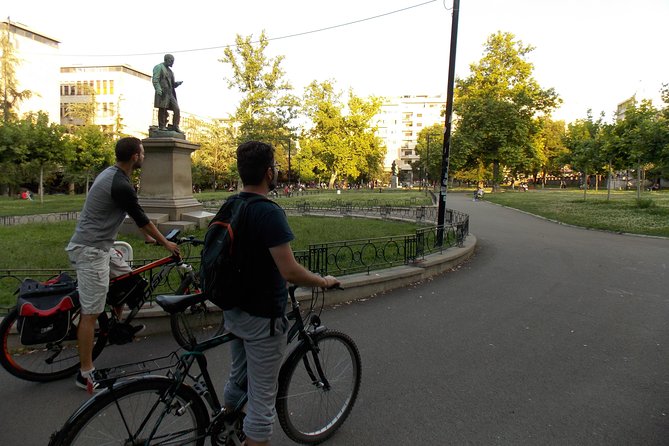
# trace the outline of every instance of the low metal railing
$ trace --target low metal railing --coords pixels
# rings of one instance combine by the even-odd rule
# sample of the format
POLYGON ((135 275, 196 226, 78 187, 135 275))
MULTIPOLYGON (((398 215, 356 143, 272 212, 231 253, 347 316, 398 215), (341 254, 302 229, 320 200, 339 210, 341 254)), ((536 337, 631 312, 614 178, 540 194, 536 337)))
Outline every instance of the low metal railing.
MULTIPOLYGON (((469 232, 469 215, 450 209, 446 209, 444 226, 427 225, 431 222, 436 222, 438 208, 425 206, 413 207, 402 207, 387 205, 379 206, 341 202, 337 202, 335 206, 314 206, 305 201, 292 208, 285 208, 289 212, 294 212, 306 215, 310 214, 329 215, 336 214, 394 219, 413 220, 426 225, 417 229, 413 234, 395 236, 312 244, 307 249, 295 251, 296 260, 309 270, 323 274, 344 275, 365 272, 401 265, 407 265, 422 259, 429 254, 441 252, 450 247, 462 245, 469 232), (443 236, 443 244, 438 243, 440 232, 443 236)), ((30 277, 39 280, 44 280, 64 272, 75 274, 71 269, 12 269, 0 269, 0 295, 11 295, 25 277, 30 277)), ((191 256, 185 260, 195 268, 199 268, 199 256, 191 256)), ((152 261, 148 259, 136 259, 130 264, 136 268, 152 261)), ((0 306, 0 313, 5 313, 11 305, 0 306)), ((3 297, 3 301, 12 301, 3 297)))

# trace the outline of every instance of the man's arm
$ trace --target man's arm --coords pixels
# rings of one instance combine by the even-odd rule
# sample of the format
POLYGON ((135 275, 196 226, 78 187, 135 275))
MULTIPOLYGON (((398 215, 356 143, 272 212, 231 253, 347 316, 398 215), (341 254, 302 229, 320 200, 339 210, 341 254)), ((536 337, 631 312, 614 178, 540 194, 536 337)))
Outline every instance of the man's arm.
POLYGON ((162 64, 159 64, 154 67, 153 72, 152 81, 155 91, 157 95, 162 96, 162 88, 160 84, 160 80, 162 71, 162 64))
POLYGON ((313 286, 326 288, 330 288, 340 283, 334 276, 327 276, 323 277, 309 271, 297 262, 294 256, 290 243, 285 243, 269 249, 270 253, 282 276, 289 282, 299 285, 313 286))
POLYGON ((158 243, 167 249, 171 253, 174 255, 179 255, 180 253, 178 246, 176 243, 168 241, 164 236, 152 222, 150 222, 138 229, 146 236, 152 237, 158 243))

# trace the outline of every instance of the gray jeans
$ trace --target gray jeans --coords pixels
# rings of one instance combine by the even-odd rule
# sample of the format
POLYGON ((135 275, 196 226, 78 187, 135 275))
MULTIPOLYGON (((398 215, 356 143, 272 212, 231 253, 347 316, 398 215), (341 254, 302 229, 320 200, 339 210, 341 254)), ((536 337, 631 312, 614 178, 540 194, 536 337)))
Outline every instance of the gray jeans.
POLYGON ((235 406, 246 393, 248 397, 243 430, 247 437, 258 442, 269 441, 272 435, 275 416, 275 403, 278 386, 278 376, 286 348, 286 332, 288 324, 286 318, 277 318, 274 322, 274 335, 270 335, 270 319, 253 316, 237 308, 224 312, 225 328, 240 338, 230 342, 232 363, 229 379, 224 388, 224 401, 226 406, 235 406))

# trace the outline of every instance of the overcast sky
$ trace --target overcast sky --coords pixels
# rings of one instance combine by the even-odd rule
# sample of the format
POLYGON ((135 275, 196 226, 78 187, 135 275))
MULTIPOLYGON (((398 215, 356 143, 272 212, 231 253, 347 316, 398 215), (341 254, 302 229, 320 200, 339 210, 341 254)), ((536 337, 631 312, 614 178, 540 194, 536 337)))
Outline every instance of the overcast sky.
MULTIPOLYGON (((446 94, 452 0, 342 0, 327 2, 316 0, 172 1, 154 2, 119 0, 112 2, 71 1, 5 0, 0 7, 0 16, 22 23, 60 41, 62 64, 128 64, 148 74, 168 51, 175 55, 174 73, 184 83, 178 90, 181 109, 196 114, 223 117, 235 109, 237 96, 229 91, 224 78, 231 74, 228 66, 219 62, 224 46, 234 44, 235 34, 258 36, 264 28, 271 41, 265 54, 286 56, 283 65, 287 78, 301 95, 303 87, 313 80, 334 79, 339 90, 351 88, 359 95, 446 94)), ((584 117, 590 107, 596 116, 603 111, 610 120, 617 104, 631 96, 657 98, 662 83, 669 83, 669 59, 665 52, 669 0, 560 0, 460 0, 456 76, 467 77, 470 64, 481 59, 486 38, 497 31, 512 32, 524 43, 537 47, 528 58, 535 66, 535 77, 543 88, 554 87, 565 103, 553 116, 568 121, 584 117)), ((152 90, 147 91, 147 102, 151 104, 152 90)))

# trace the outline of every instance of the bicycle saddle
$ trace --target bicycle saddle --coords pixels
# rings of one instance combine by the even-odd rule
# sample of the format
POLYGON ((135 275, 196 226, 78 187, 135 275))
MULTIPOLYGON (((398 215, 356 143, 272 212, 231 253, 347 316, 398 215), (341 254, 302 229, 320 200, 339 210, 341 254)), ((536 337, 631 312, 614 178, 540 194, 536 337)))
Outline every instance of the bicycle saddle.
POLYGON ((160 295, 156 297, 155 301, 167 312, 171 314, 182 312, 192 305, 200 303, 206 300, 205 294, 200 293, 195 294, 179 295, 160 295))

